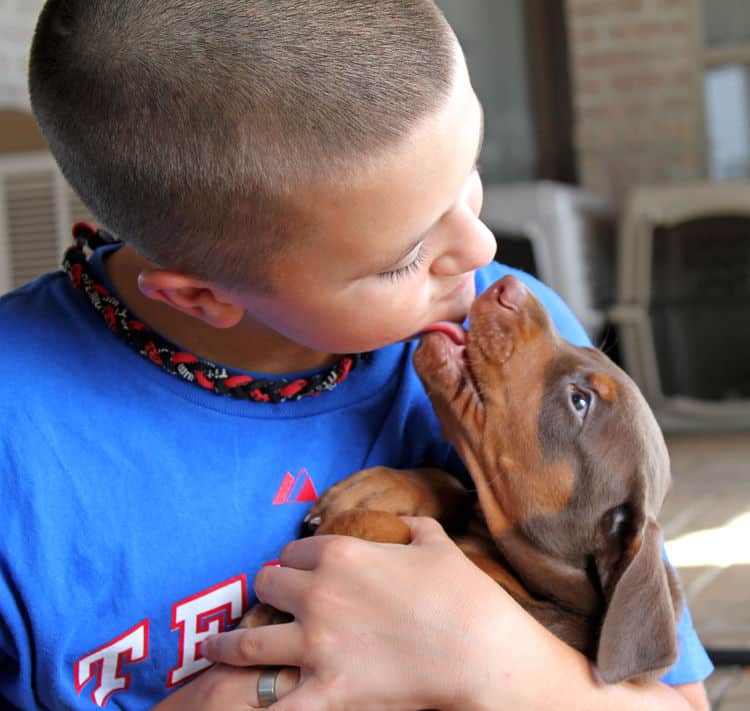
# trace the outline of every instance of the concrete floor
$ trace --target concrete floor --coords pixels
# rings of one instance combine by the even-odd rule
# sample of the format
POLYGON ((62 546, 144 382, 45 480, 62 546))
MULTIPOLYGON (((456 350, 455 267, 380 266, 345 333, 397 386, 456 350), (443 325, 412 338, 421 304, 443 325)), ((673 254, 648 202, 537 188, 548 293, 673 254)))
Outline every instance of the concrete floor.
MULTIPOLYGON (((668 436, 667 441, 672 460, 673 486, 661 516, 669 557, 675 564, 682 580, 696 627, 704 644, 710 648, 750 648, 750 515, 750 434, 713 436, 668 436)), ((713 711, 750 711, 750 669, 720 667, 707 682, 713 711)))

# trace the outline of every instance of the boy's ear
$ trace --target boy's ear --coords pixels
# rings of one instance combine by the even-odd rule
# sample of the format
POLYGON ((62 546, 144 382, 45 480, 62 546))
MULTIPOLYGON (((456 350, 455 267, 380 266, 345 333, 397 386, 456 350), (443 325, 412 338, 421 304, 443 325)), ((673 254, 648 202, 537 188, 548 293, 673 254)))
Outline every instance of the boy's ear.
POLYGON ((148 269, 141 272, 138 277, 138 288, 147 298, 162 302, 173 308, 194 318, 199 319, 216 328, 225 329, 238 325, 246 309, 232 300, 230 293, 210 283, 182 273, 158 269, 148 269))

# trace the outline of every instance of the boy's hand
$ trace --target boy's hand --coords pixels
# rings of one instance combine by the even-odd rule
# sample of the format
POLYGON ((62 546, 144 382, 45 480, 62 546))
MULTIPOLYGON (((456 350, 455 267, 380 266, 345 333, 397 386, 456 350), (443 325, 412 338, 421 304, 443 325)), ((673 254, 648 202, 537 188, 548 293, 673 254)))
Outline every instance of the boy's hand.
POLYGON ((281 567, 263 569, 254 580, 258 599, 295 616, 294 622, 274 626, 235 630, 203 641, 202 654, 208 659, 239 667, 255 665, 302 667, 302 683, 272 706, 279 711, 302 708, 308 711, 343 709, 350 711, 377 711, 434 708, 449 709, 461 707, 462 687, 477 670, 471 668, 472 646, 487 614, 497 614, 510 597, 467 559, 434 520, 425 518, 405 519, 412 530, 412 543, 407 546, 380 544, 340 536, 317 536, 289 543, 280 557, 281 567))
POLYGON ((677 711, 708 709, 701 683, 669 688, 662 684, 600 686, 595 683, 588 660, 554 636, 518 606, 504 590, 466 558, 435 520, 424 518, 405 518, 413 534, 410 545, 379 544, 341 536, 317 536, 290 543, 281 554, 281 567, 262 569, 254 584, 260 600, 295 616, 292 623, 231 631, 206 639, 200 648, 205 657, 221 663, 159 704, 158 710, 245 711, 256 708, 258 671, 251 666, 285 666, 277 684, 279 700, 273 711, 399 711, 436 708, 446 711, 485 711, 503 708, 555 711, 563 709, 677 711))
MULTIPOLYGON (((261 669, 233 667, 217 664, 203 673, 193 681, 172 694, 151 710, 154 711, 249 711, 260 708, 257 691, 258 679, 261 669)), ((299 669, 289 668, 281 670, 276 682, 277 696, 281 698, 297 687, 299 680, 299 669)))

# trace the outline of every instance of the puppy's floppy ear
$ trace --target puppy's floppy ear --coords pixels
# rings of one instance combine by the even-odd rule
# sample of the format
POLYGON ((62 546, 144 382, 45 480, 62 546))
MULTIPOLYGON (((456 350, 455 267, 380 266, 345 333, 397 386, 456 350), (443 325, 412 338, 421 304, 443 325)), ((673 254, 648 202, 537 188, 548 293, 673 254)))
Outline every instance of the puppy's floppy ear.
POLYGON ((656 679, 676 661, 678 653, 676 626, 680 609, 679 585, 674 574, 661 557, 661 531, 653 519, 640 519, 639 524, 627 537, 623 554, 619 561, 614 561, 610 555, 596 561, 605 594, 607 606, 601 630, 596 662, 599 675, 606 683, 616 683, 626 680, 644 682, 656 679))

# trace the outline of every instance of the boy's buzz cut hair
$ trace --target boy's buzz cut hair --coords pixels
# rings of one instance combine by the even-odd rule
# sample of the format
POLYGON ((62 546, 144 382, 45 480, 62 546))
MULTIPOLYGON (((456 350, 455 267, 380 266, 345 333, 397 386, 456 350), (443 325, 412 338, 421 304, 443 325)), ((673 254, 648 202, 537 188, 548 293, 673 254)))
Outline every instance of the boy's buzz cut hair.
POLYGON ((312 184, 339 181, 357 173, 357 166, 399 144, 420 121, 438 110, 449 97, 456 69, 456 40, 443 16, 431 0, 47 0, 39 19, 31 49, 29 88, 34 115, 64 175, 102 225, 159 265, 232 286, 264 288, 261 264, 283 252, 305 221, 295 213, 288 196, 312 184))

